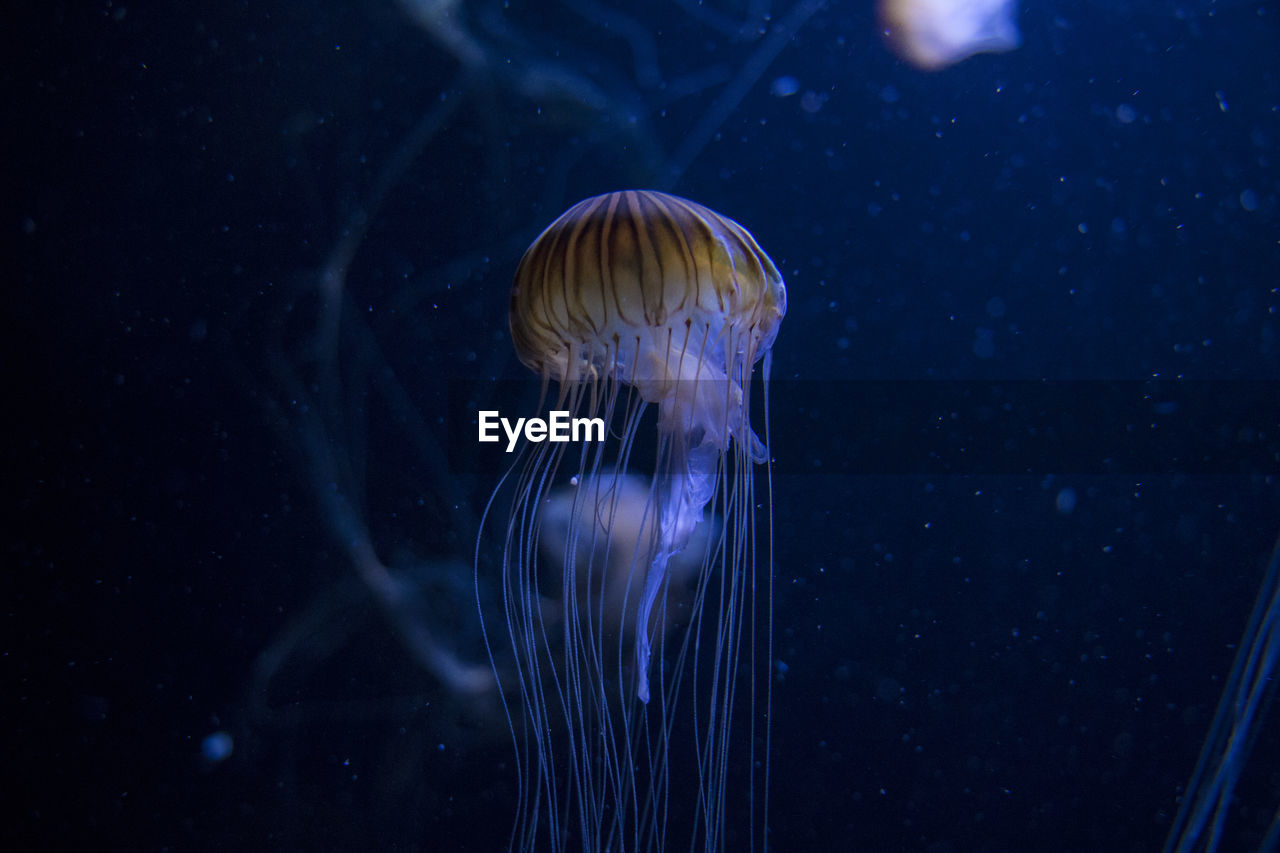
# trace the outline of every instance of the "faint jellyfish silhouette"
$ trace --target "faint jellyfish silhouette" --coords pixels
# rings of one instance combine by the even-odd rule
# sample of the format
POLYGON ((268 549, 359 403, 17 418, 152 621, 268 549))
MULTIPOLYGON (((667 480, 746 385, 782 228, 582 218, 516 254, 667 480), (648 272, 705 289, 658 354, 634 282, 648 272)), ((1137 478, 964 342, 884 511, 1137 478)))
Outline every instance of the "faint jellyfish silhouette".
POLYGON ((938 70, 959 62, 977 53, 1010 51, 1020 46, 1020 36, 1016 23, 1016 0, 879 0, 878 11, 883 33, 890 47, 904 59, 922 70, 938 70))
MULTIPOLYGON (((592 477, 553 492, 538 509, 539 550, 549 570, 543 580, 554 588, 543 603, 545 619, 564 597, 564 583, 571 580, 575 585, 573 593, 579 601, 596 600, 591 612, 580 610, 577 615, 580 621, 595 615, 600 619, 605 643, 614 654, 635 642, 635 599, 628 600, 628 580, 635 566, 650 566, 655 556, 657 514, 645 511, 651 498, 651 482, 637 475, 615 475, 611 473, 592 477), (581 571, 578 567, 591 567, 592 571, 581 571)), ((668 607, 685 600, 681 595, 702 568, 708 525, 699 524, 683 550, 671 557, 666 569, 669 579, 668 607)), ((653 626, 654 633, 661 634, 672 624, 670 618, 666 624, 653 626)), ((585 622, 573 627, 588 634, 594 629, 585 622)))
POLYGON ((487 64, 488 52, 483 44, 471 34, 464 22, 459 0, 397 0, 409 17, 435 39, 438 44, 462 63, 464 67, 472 68, 487 64))
MULTIPOLYGON (((747 742, 755 744, 757 722, 767 732, 769 631, 765 628, 770 595, 756 596, 757 584, 772 589, 769 551, 757 559, 757 502, 769 531, 769 492, 755 489, 754 466, 769 460, 767 443, 752 428, 750 411, 753 365, 763 358, 766 384, 770 350, 786 308, 785 285, 775 265, 741 225, 696 203, 658 192, 626 191, 586 199, 570 208, 534 241, 519 264, 510 300, 510 323, 517 354, 542 380, 545 401, 551 380, 559 384, 552 409, 601 418, 612 427, 606 441, 587 444, 525 443, 503 486, 513 487, 501 568, 504 614, 485 616, 487 641, 505 697, 520 697, 513 727, 521 789, 513 847, 662 848, 675 833, 687 832, 697 848, 722 849, 726 838, 726 803, 734 716, 749 715, 747 742), (647 450, 641 421, 648 403, 657 403, 655 474, 643 485, 623 472, 647 450), (564 478, 576 485, 567 497, 548 498, 564 478), (670 773, 669 756, 684 748, 681 773, 670 773), (689 598, 676 570, 697 576, 689 598), (497 670, 510 651, 515 678, 497 670), (684 778, 698 783, 686 798, 678 789, 684 778), (740 685, 739 668, 752 669, 750 685, 740 685), (509 650, 498 641, 497 624, 504 627, 509 650)), ((733 829, 753 836, 757 793, 767 794, 767 746, 759 770, 746 760, 751 816, 733 829)), ((478 552, 477 585, 487 581, 478 552)), ((487 513, 500 517, 496 492, 487 513)))

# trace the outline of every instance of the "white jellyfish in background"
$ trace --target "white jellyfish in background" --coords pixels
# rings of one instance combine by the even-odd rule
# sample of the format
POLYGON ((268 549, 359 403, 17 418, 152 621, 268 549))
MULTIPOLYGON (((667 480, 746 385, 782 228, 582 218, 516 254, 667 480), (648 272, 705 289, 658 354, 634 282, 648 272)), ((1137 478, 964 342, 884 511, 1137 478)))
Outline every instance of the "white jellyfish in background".
POLYGON ((1015 21, 1016 11, 1015 0, 879 0, 879 15, 883 33, 888 43, 903 59, 924 70, 937 70, 961 61, 977 53, 1009 51, 1020 45, 1020 35, 1015 21))

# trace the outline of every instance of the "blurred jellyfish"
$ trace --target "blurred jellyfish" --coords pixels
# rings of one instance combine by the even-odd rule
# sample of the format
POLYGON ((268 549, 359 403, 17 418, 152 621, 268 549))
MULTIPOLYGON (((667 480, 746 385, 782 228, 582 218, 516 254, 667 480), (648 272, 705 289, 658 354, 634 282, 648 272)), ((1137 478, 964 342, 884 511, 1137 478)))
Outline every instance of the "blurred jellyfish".
MULTIPOLYGON (((543 580, 564 592, 563 583, 571 579, 575 586, 572 592, 580 602, 594 596, 599 616, 608 634, 608 644, 614 652, 634 642, 635 596, 628 601, 628 581, 635 566, 651 565, 657 540, 655 513, 645 511, 651 498, 650 482, 636 475, 607 475, 592 477, 551 494, 539 509, 539 551, 552 571, 543 580), (578 571, 579 567, 592 567, 592 572, 578 571)), ((700 571, 706 545, 707 525, 699 524, 686 548, 671 558, 667 566, 671 605, 700 571)), ((579 624, 575 629, 590 633, 590 624, 579 624)), ((667 625, 655 626, 654 633, 663 633, 667 625)), ((577 613, 580 620, 590 615, 586 610, 577 613)), ((544 603, 544 613, 549 613, 551 605, 544 603)))
MULTIPOLYGON (((554 409, 602 418, 613 427, 607 441, 588 444, 526 443, 503 486, 515 489, 505 522, 501 578, 505 613, 483 616, 494 661, 514 656, 515 677, 497 673, 506 697, 519 697, 513 725, 521 787, 520 810, 511 845, 523 849, 649 849, 686 833, 697 849, 724 849, 727 799, 746 787, 750 816, 734 828, 753 838, 756 794, 767 790, 767 754, 741 763, 749 779, 731 778, 731 723, 747 714, 749 748, 767 728, 769 551, 757 556, 757 503, 768 532, 769 494, 756 494, 753 467, 770 456, 749 420, 754 363, 767 358, 786 308, 785 286, 775 265, 741 225, 700 205, 658 192, 626 191, 586 199, 569 209, 534 241, 519 264, 510 300, 510 325, 517 353, 543 380, 543 395, 557 382, 554 409), (640 482, 624 472, 653 448, 653 475, 640 482), (641 417, 650 403, 657 404, 656 437, 641 417), (683 754, 684 772, 669 770, 669 754, 683 754), (750 683, 740 683, 739 668, 751 669, 750 683), (686 797, 680 785, 697 781, 686 797)), ((489 512, 503 518, 496 493, 489 512)))
POLYGON ((884 35, 889 44, 903 59, 924 70, 938 70, 959 62, 977 53, 1010 51, 1020 45, 1020 35, 1015 21, 1016 9, 1014 0, 879 0, 879 16, 884 35))

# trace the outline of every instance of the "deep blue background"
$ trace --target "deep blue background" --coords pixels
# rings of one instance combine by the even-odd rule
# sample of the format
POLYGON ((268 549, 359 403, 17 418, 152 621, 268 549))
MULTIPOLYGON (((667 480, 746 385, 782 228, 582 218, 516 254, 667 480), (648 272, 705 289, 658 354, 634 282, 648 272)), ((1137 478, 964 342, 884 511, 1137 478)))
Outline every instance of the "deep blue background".
MULTIPOLYGON (((924 75, 884 49, 869 5, 833 0, 809 18, 672 185, 670 159, 763 42, 753 34, 786 19, 788 4, 529 2, 467 4, 458 22, 488 53, 485 68, 471 75, 393 3, 45 4, 9 27, 3 80, 9 299, 3 343, 10 383, 3 679, 8 777, 17 787, 2 834, 31 850, 120 843, 134 849, 497 849, 505 846, 512 784, 505 727, 455 704, 405 652, 357 580, 318 498, 332 482, 349 494, 384 559, 428 584, 423 619, 446 627, 465 654, 477 654, 470 612, 471 523, 492 486, 469 465, 439 465, 449 381, 522 377, 506 335, 506 292, 519 255, 541 227, 580 196, 628 186, 664 186, 741 220, 780 265, 791 303, 772 362, 777 381, 932 380, 1280 380, 1280 60, 1280 8, 1271 2, 1024 2, 1021 49, 924 75), (316 370, 317 272, 364 207, 370 224, 351 265, 336 375, 316 370), (380 178, 441 99, 457 105, 380 193, 380 178), (235 736, 234 755, 213 767, 200 759, 200 740, 216 730, 235 736), (316 445, 344 465, 340 478, 317 468, 316 445), (800 85, 790 98, 770 93, 783 75, 800 85)), ((811 446, 779 444, 775 502, 777 581, 771 825, 777 849, 1153 850, 1165 836, 1280 525, 1280 493, 1266 473, 855 476, 827 472, 811 446), (1063 487, 1078 496, 1073 513, 1055 508, 1063 487)), ((1253 850, 1280 793, 1280 725, 1263 727, 1223 847, 1253 850)), ((868 415, 827 392, 771 412, 780 429, 848 430, 852 455, 868 415)))

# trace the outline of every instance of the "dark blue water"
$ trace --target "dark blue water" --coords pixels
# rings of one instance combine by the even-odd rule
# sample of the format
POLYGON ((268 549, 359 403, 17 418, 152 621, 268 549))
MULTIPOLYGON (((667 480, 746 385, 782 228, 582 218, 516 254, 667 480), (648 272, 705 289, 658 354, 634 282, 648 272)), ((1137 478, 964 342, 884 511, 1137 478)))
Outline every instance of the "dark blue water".
MULTIPOLYGON (((1205 733, 1279 527, 1280 370, 1280 7, 1268 2, 1024 2, 1021 49, 924 74, 885 49, 868 4, 476 2, 424 29, 390 1, 366 4, 232 3, 179 7, 45 5, 10 30, 5 73, 9 271, 4 720, 14 794, 2 834, 25 850, 122 844, 132 849, 505 849, 515 804, 509 735, 495 705, 458 698, 420 654, 431 642, 483 664, 470 571, 478 517, 501 466, 458 437, 456 393, 524 377, 507 335, 507 292, 520 253, 545 225, 579 197, 626 187, 658 187, 699 201, 745 224, 786 276, 790 307, 773 351, 775 623, 770 833, 775 850, 1153 850, 1162 843, 1205 733), (367 543, 408 592, 390 612, 355 570, 357 543, 367 543)), ((1265 718, 1232 807, 1223 850, 1256 850, 1280 795, 1280 724, 1265 718)))

